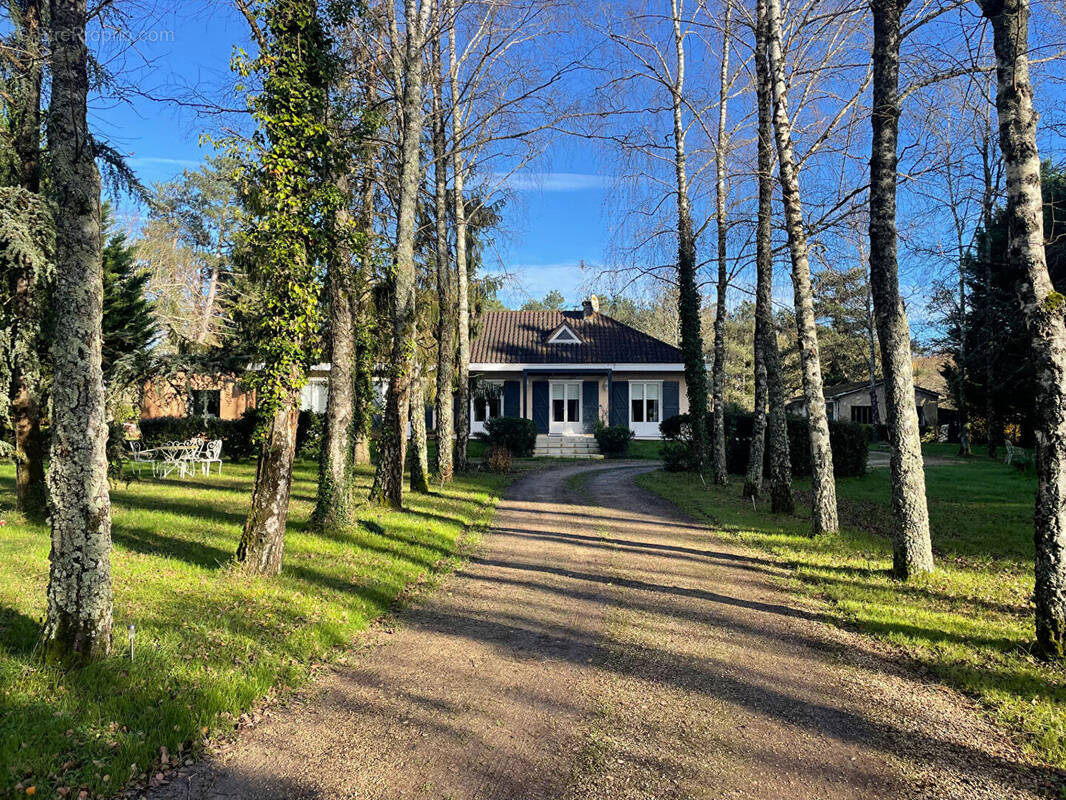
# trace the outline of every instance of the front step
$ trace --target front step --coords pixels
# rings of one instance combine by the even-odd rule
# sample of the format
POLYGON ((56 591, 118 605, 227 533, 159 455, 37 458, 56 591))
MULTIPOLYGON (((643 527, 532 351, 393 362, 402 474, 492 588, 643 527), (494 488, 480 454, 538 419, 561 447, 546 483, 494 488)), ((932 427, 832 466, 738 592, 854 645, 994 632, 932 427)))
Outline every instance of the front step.
POLYGON ((566 458, 575 459, 603 459, 603 455, 599 452, 598 445, 592 436, 583 436, 577 435, 563 436, 541 435, 537 436, 534 457, 566 458))

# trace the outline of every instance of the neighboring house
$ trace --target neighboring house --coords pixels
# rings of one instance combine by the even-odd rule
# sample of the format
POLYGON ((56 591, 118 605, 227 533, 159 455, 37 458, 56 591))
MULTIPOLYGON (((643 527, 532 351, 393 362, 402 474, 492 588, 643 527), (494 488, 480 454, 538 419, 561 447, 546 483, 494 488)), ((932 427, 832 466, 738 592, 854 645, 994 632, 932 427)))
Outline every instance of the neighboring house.
MULTIPOLYGON (((255 407, 255 391, 244 389, 239 377, 215 375, 180 375, 165 379, 149 380, 145 386, 140 407, 142 419, 173 416, 178 417, 189 415, 218 417, 222 419, 238 419, 249 409, 255 407)), ((313 365, 301 395, 301 409, 325 413, 328 388, 329 363, 313 365)))
MULTIPOLYGON (((824 387, 828 418, 868 424, 872 424, 872 410, 869 381, 859 381, 850 383, 824 387)), ((920 426, 934 427, 938 425, 938 415, 940 395, 936 392, 916 385, 914 389, 916 407, 920 426)), ((886 420, 884 382, 882 378, 875 383, 880 423, 884 424, 886 420)), ((789 402, 787 408, 789 413, 806 416, 806 404, 804 398, 798 397, 789 402)))
POLYGON ((661 439, 659 424, 664 418, 688 411, 682 354, 678 348, 599 313, 595 296, 584 302, 582 311, 489 311, 481 320, 481 332, 471 346, 470 372, 474 385, 470 409, 472 433, 483 432, 485 420, 500 416, 521 417, 534 420, 539 434, 560 435, 591 434, 597 421, 629 427, 638 438, 661 439))

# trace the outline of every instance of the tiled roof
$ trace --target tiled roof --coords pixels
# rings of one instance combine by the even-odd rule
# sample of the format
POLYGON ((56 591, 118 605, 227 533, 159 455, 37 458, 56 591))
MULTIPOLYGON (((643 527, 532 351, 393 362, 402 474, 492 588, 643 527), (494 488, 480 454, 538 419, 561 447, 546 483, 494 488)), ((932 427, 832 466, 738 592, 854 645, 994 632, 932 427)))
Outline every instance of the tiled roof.
MULTIPOLYGON (((825 386, 823 388, 823 396, 827 399, 834 399, 860 391, 869 392, 869 380, 825 386)), ((938 398, 942 396, 937 392, 915 384, 915 390, 938 398)), ((790 400, 789 404, 798 404, 806 402, 804 396, 800 395, 790 400)), ((880 386, 884 381, 880 377, 876 381, 876 385, 880 386)))
POLYGON ((680 349, 600 313, 585 317, 582 311, 489 311, 483 316, 480 335, 471 343, 471 363, 534 364, 570 363, 574 364, 611 363, 681 363, 683 359, 680 349), (564 323, 581 339, 580 343, 548 343, 548 339, 564 323))

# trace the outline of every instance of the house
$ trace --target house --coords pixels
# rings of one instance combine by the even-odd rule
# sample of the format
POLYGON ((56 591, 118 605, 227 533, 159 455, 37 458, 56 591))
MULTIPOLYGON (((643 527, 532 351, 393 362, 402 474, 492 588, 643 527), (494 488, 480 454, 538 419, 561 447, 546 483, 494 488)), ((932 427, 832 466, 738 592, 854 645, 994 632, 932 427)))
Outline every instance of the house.
MULTIPOLYGON (((830 420, 836 419, 867 424, 873 424, 870 390, 870 382, 866 380, 824 387, 824 395, 827 407, 827 413, 830 420)), ((923 427, 936 427, 938 423, 938 415, 940 395, 935 391, 915 385, 915 400, 919 424, 923 427)), ((885 396, 883 378, 875 381, 875 387, 880 421, 883 425, 885 421, 885 396)), ((803 397, 796 397, 787 404, 788 413, 806 416, 806 405, 803 397)))
MULTIPOLYGON (((222 375, 179 374, 166 379, 147 380, 143 390, 140 407, 142 420, 162 417, 211 416, 227 420, 238 419, 248 410, 255 407, 255 391, 245 389, 239 376, 222 375)), ((307 382, 302 389, 300 409, 325 413, 328 389, 329 363, 313 365, 307 382)))
POLYGON ((661 439, 659 424, 664 418, 688 411, 683 360, 680 349, 600 313, 595 296, 585 301, 581 311, 490 311, 483 316, 480 333, 471 345, 470 372, 474 385, 470 407, 471 433, 483 432, 486 420, 500 416, 519 417, 534 420, 538 433, 553 436, 590 435, 597 421, 630 427, 638 438, 661 439))

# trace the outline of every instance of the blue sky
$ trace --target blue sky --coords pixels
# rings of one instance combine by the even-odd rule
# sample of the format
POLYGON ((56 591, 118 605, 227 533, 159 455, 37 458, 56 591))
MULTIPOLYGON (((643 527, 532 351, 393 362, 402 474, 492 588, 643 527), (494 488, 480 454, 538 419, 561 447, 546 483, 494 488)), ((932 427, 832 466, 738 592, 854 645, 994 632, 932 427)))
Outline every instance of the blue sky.
MULTIPOLYGON (((553 144, 551 165, 535 164, 511 177, 504 230, 498 233, 494 247, 486 255, 487 269, 509 275, 500 297, 511 306, 558 288, 572 304, 581 300, 581 261, 594 265, 602 263, 607 239, 602 211, 607 181, 588 166, 596 161, 590 149, 577 141, 564 139, 553 144)), ((205 93, 220 93, 230 80, 229 61, 235 45, 249 47, 247 25, 229 2, 217 2, 207 10, 192 11, 193 4, 179 4, 156 19, 145 21, 136 34, 140 40, 133 52, 124 54, 123 61, 145 94, 158 98, 187 96, 189 87, 200 86, 205 93)), ((175 104, 138 96, 123 102, 97 100, 90 111, 93 128, 126 155, 140 179, 146 184, 171 179, 213 152, 210 143, 200 143, 201 134, 216 129, 220 121, 175 104)), ((119 219, 135 226, 141 209, 121 197, 116 202, 119 219)))

